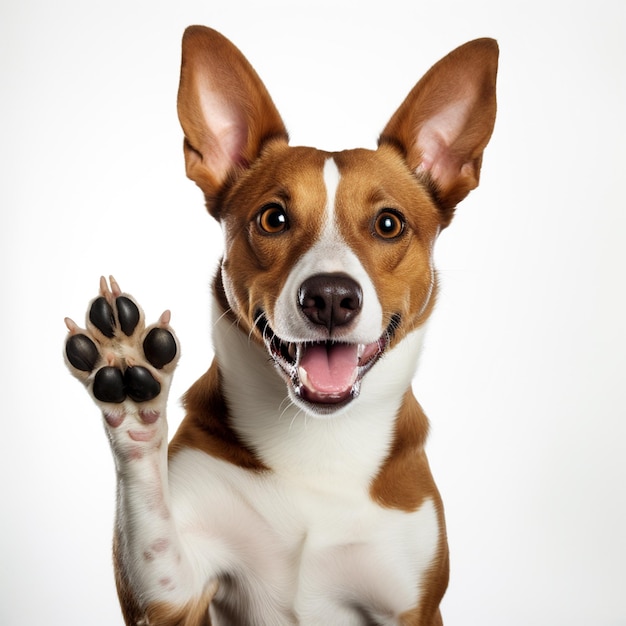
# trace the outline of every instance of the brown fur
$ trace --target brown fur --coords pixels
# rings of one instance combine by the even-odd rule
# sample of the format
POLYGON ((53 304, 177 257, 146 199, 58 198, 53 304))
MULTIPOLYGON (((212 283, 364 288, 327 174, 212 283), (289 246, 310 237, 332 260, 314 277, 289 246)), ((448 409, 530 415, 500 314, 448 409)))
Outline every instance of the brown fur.
POLYGON ((138 626, 177 626, 211 626, 208 608, 217 588, 215 584, 199 598, 182 607, 170 605, 166 603, 153 603, 148 606, 146 612, 147 621, 138 624, 138 626))

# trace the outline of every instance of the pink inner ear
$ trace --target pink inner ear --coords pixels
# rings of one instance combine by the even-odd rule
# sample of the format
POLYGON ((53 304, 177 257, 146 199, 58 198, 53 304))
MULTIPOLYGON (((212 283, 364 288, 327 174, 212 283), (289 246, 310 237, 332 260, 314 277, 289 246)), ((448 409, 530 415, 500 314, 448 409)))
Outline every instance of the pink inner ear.
POLYGON ((460 174, 471 174, 471 155, 463 153, 454 147, 458 139, 462 137, 466 129, 470 117, 473 100, 469 98, 456 102, 446 108, 426 121, 417 135, 416 144, 422 157, 416 171, 427 171, 442 190, 446 190, 452 186, 460 174))
POLYGON ((219 94, 208 85, 203 89, 199 90, 200 105, 203 117, 206 123, 209 136, 209 143, 211 147, 203 156, 203 162, 219 176, 224 175, 235 165, 241 162, 247 139, 247 131, 245 121, 237 108, 223 99, 219 94))

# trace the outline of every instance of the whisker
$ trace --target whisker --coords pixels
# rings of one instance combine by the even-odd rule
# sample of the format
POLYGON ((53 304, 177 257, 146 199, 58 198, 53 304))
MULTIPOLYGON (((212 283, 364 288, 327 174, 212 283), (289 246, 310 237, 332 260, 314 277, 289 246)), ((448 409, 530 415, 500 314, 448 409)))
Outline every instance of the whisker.
POLYGON ((280 412, 281 411, 280 415, 281 419, 282 417, 292 403, 290 398, 288 394, 283 398, 283 399, 278 407, 280 412))
POLYGON ((213 328, 215 331, 215 328, 220 321, 225 318, 230 314, 233 314, 233 318, 228 328, 239 328, 241 321, 241 316, 235 314, 232 308, 228 308, 218 317, 213 324, 213 328))
POLYGON ((272 341, 275 335, 263 313, 259 313, 256 318, 254 318, 252 326, 248 335, 249 342, 255 327, 259 330, 261 321, 265 318, 265 322, 261 330, 261 334, 264 341, 267 342, 272 341), (268 337, 267 330, 269 329, 271 336, 268 337))
MULTIPOLYGON (((301 415, 304 412, 300 407, 295 413, 290 423, 289 430, 290 433, 296 421, 301 415)), ((307 415, 305 412, 304 417, 304 421, 305 429, 306 431, 307 421, 307 415)))
MULTIPOLYGON (((288 394, 283 400, 279 406, 279 408, 281 411, 279 417, 279 421, 282 421, 289 409, 295 406, 291 401, 288 394)), ((296 415, 300 412, 298 411, 296 415)), ((293 418, 292 421, 293 424, 293 418)), ((290 428, 291 430, 291 425, 290 428)))
POLYGON ((233 310, 229 308, 230 309, 225 310, 215 321, 213 325, 215 327, 223 318, 227 316, 227 314, 231 312, 233 310))

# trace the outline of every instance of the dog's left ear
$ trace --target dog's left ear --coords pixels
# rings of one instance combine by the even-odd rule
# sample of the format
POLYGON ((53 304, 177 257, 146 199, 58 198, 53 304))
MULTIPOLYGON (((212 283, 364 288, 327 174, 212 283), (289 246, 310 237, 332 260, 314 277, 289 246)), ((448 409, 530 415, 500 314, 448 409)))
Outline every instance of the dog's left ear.
POLYGON ((379 144, 391 143, 401 150, 410 168, 430 183, 442 211, 443 225, 447 227, 457 203, 478 185, 483 152, 492 134, 496 112, 496 79, 498 59, 498 46, 495 40, 485 38, 472 41, 454 50, 432 67, 413 89, 391 119, 380 136, 379 144))
POLYGON ((189 26, 183 35, 181 73, 178 97, 178 114, 185 135, 184 148, 187 175, 204 191, 208 209, 214 217, 219 218, 215 201, 227 181, 252 163, 259 155, 265 142, 275 138, 289 140, 284 124, 264 85, 244 55, 227 39, 216 31, 202 26, 189 26))

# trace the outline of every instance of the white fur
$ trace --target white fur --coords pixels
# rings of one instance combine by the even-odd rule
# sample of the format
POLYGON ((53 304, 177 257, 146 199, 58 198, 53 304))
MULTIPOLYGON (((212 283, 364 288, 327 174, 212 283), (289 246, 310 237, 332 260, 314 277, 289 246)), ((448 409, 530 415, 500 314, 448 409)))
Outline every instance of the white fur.
MULTIPOLYGON (((187 601, 190 594, 199 593, 202 589, 187 561, 181 558, 183 548, 179 538, 177 525, 173 524, 167 464, 167 423, 164 418, 149 426, 141 423, 136 406, 131 400, 125 400, 123 407, 125 416, 123 424, 116 428, 106 427, 115 457, 118 476, 118 489, 116 526, 119 530, 120 544, 119 548, 132 588, 141 600, 157 600, 178 604, 187 601), (145 441, 134 441, 131 433, 152 433, 152 437, 145 441)), ((162 407, 154 406, 164 414, 165 394, 162 407)))
POLYGON ((374 609, 388 624, 397 624, 397 615, 413 607, 420 580, 435 557, 438 538, 437 516, 431 501, 427 501, 412 515, 376 506, 364 490, 328 490, 329 483, 306 487, 285 475, 252 473, 193 450, 186 450, 174 458, 170 472, 174 507, 179 528, 193 530, 182 536, 186 551, 198 563, 211 564, 211 569, 198 566, 199 583, 223 569, 239 577, 254 616, 253 623, 278 625, 294 623, 293 610, 299 624, 363 624, 355 612, 349 609, 350 603, 374 609))

